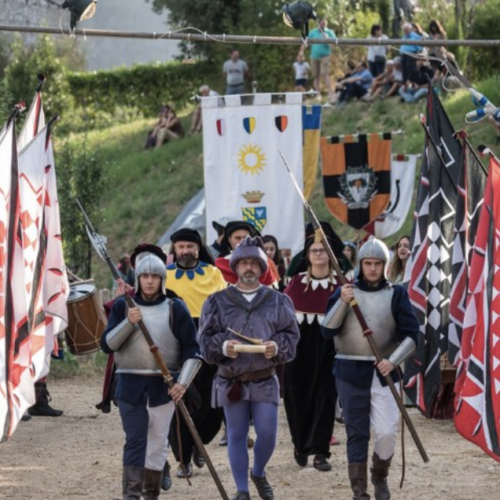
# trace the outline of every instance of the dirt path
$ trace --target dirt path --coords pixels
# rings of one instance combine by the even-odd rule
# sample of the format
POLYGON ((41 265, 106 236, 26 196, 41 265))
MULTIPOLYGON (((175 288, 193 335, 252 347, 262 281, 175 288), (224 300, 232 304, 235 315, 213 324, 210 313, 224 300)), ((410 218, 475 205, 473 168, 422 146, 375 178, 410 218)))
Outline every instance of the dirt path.
MULTIPOLYGON (((0 498, 22 500, 109 500, 120 497, 120 475, 123 435, 117 410, 113 409, 111 414, 105 415, 95 409, 94 405, 100 399, 101 381, 97 378, 51 381, 50 386, 54 407, 65 410, 62 418, 33 418, 31 422, 21 423, 12 440, 0 446, 0 498)), ((488 457, 479 449, 458 436, 451 422, 428 421, 412 410, 411 415, 431 460, 430 464, 424 465, 409 435, 407 439, 407 461, 406 484, 401 492, 398 487, 401 469, 400 449, 395 458, 390 482, 394 500, 488 500, 500 497, 500 464, 488 457)), ((336 434, 343 444, 332 449, 333 472, 321 473, 310 467, 299 469, 294 462, 285 417, 282 411, 277 450, 268 469, 268 476, 275 489, 275 500, 324 499, 351 499, 346 470, 344 427, 338 426, 336 434)), ((216 500, 219 496, 208 472, 205 468, 200 471, 196 470, 192 488, 184 481, 175 479, 171 490, 160 497, 164 499, 216 500)), ((228 449, 212 444, 207 448, 231 498, 234 491, 226 455, 228 449)), ((251 498, 258 498, 255 492, 251 498)))

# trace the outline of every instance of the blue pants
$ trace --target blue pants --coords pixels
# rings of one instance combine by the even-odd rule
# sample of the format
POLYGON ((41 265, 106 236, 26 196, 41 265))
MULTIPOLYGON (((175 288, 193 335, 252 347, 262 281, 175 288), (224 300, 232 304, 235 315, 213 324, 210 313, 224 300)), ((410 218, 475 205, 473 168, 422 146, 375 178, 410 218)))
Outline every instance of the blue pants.
POLYGON ((245 85, 246 84, 242 83, 241 84, 231 85, 227 85, 226 90, 226 95, 239 95, 244 94, 245 90, 245 85))
POLYGON ((415 89, 409 88, 406 92, 403 87, 400 87, 399 92, 400 96, 405 100, 405 102, 411 103, 416 101, 422 97, 427 95, 428 93, 428 88, 426 87, 415 89))
MULTIPOLYGON (((347 439, 347 454, 349 463, 366 463, 368 458, 368 449, 370 437, 370 427, 373 427, 375 444, 374 451, 382 460, 387 460, 394 454, 399 418, 399 411, 395 400, 388 386, 383 386, 375 372, 374 374, 371 387, 359 387, 336 377, 336 385, 342 406, 346 425, 347 439)), ((395 383, 396 388, 399 388, 399 383, 395 383)))
POLYGON ((171 421, 175 408, 173 401, 166 404, 152 408, 148 406, 148 398, 145 392, 137 405, 120 400, 117 401, 121 419, 126 438, 124 447, 123 466, 134 466, 156 470, 163 470, 168 450, 168 435, 171 421))
POLYGON ((242 401, 228 403, 224 408, 226 420, 228 442, 228 452, 231 469, 238 491, 249 492, 248 481, 249 458, 247 446, 247 440, 251 415, 253 420, 256 434, 256 440, 254 448, 254 464, 252 470, 254 477, 265 477, 265 468, 274 451, 276 443, 278 416, 278 405, 274 403, 242 401))

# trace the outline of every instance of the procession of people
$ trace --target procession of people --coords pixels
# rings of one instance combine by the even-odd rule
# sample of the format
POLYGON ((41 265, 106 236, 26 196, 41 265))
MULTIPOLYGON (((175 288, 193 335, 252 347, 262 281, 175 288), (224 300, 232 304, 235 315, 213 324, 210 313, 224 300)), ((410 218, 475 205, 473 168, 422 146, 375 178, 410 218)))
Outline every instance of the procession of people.
POLYGON ((118 407, 125 435, 122 489, 123 500, 158 499, 162 489, 168 491, 172 486, 171 465, 177 461, 177 478, 192 478, 195 467, 205 467, 205 459, 186 421, 175 408, 182 398, 203 446, 211 443, 224 425, 226 430, 228 459, 236 492, 231 500, 250 500, 252 483, 260 499, 274 500, 276 486, 265 470, 276 448, 280 404, 283 404, 290 434, 290 453, 299 467, 306 467, 312 456, 312 467, 323 473, 332 470, 330 446, 337 441, 334 435, 336 408, 342 407, 347 437, 348 476, 355 500, 368 500, 368 446, 372 427, 375 442, 370 473, 376 500, 391 499, 387 479, 395 447, 400 412, 384 378, 389 375, 397 385, 401 376, 400 365, 414 352, 417 341, 418 325, 404 287, 389 283, 389 251, 383 242, 372 237, 347 259, 342 256, 343 247, 354 249, 356 244, 341 241, 329 223, 320 223, 327 236, 326 245, 317 239, 312 226, 306 228, 304 250, 295 258, 293 277, 282 276, 282 293, 278 284, 280 275, 273 271, 260 234, 248 221, 225 219, 215 226, 221 236, 218 243, 219 257, 215 260, 197 230, 182 227, 171 235, 170 259, 154 244, 140 244, 133 252, 131 265, 135 278, 133 307, 129 307, 121 295, 112 303, 107 327, 102 336, 102 350, 113 355, 116 387, 112 398, 118 407), (377 364, 350 305, 356 300, 365 312, 383 360, 377 364), (138 322, 143 322, 176 383, 167 387, 138 322), (334 250, 350 281, 343 286, 325 246, 334 250), (256 437, 252 452, 247 444, 251 425, 256 437))

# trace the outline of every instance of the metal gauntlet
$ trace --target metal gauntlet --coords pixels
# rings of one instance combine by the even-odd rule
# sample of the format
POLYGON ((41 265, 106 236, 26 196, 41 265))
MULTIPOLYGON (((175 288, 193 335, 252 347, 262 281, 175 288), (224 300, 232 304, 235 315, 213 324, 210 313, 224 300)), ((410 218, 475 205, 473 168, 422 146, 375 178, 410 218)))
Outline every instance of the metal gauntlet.
POLYGON ((190 358, 184 362, 183 366, 180 373, 177 383, 183 385, 187 389, 191 384, 202 365, 202 360, 195 358, 190 358))
POLYGON ((121 347, 134 331, 135 331, 136 325, 131 324, 126 318, 106 335, 106 342, 108 346, 112 351, 118 351, 121 347))
POLYGON ((388 360, 394 367, 398 366, 406 360, 412 355, 413 355, 416 350, 416 345, 413 339, 406 337, 397 348, 391 355, 388 360))
POLYGON ((335 329, 339 328, 342 324, 344 320, 349 308, 349 304, 344 302, 339 298, 337 302, 333 306, 323 319, 322 326, 329 329, 335 329))

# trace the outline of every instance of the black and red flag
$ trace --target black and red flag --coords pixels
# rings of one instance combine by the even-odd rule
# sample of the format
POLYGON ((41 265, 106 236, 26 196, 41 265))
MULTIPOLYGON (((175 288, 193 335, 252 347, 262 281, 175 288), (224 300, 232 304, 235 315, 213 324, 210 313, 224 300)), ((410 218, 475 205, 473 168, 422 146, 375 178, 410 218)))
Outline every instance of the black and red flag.
POLYGON ((455 426, 461 435, 477 445, 496 460, 500 462, 500 286, 500 165, 497 159, 491 157, 483 207, 482 207, 472 258, 468 287, 468 293, 455 390, 457 395, 456 401, 455 426))
POLYGON ((458 198, 452 260, 452 286, 450 298, 450 325, 448 335, 448 359, 451 365, 457 366, 460 356, 460 349, 466 305, 466 301, 473 247, 478 229, 487 178, 487 171, 469 143, 465 132, 459 132, 458 135, 463 145, 463 175, 457 179, 458 198))
POLYGON ((389 204, 391 191, 391 133, 353 136, 349 135, 339 137, 321 138, 321 151, 325 200, 330 213, 339 220, 355 229, 361 229, 382 214, 389 204))
POLYGON ((456 180, 462 175, 462 148, 460 143, 454 136, 454 131, 434 90, 430 87, 427 101, 426 141, 411 240, 412 250, 406 267, 407 271, 405 279, 408 284, 408 292, 420 325, 421 337, 416 354, 406 364, 405 386, 408 395, 425 415, 433 417, 442 380, 441 373, 441 357, 448 350, 449 310, 449 302, 452 280, 452 255, 455 230, 458 195, 456 180))

